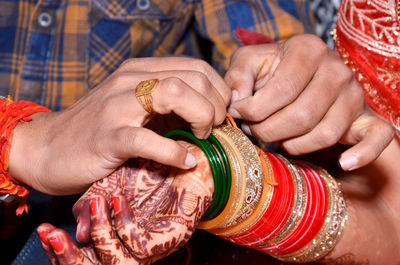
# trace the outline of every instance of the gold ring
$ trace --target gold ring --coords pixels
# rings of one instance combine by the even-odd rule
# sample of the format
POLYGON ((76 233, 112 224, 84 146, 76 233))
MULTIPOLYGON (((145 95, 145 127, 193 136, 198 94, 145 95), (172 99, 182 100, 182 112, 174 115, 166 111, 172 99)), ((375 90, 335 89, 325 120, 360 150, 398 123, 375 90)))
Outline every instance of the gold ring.
POLYGON ((150 79, 152 80, 147 80, 140 82, 137 86, 135 90, 135 94, 138 101, 142 106, 148 113, 152 114, 154 113, 153 104, 153 95, 155 91, 157 88, 159 81, 159 79, 150 79))

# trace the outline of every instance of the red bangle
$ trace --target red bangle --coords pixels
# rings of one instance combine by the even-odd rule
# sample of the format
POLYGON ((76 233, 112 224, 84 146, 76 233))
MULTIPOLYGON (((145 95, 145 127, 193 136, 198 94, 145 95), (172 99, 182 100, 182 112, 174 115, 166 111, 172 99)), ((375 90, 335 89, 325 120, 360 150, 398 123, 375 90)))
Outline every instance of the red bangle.
POLYGON ((294 198, 294 185, 289 171, 282 162, 274 155, 264 151, 270 161, 270 163, 274 173, 274 178, 278 185, 274 187, 274 192, 268 208, 258 222, 244 232, 234 235, 226 237, 222 236, 221 237, 232 242, 240 245, 251 246, 261 243, 267 240, 280 230, 286 221, 290 213, 294 198))
POLYGON ((20 202, 20 206, 17 210, 17 215, 27 210, 26 202, 25 198, 30 191, 30 188, 20 183, 9 175, 8 171, 9 163, 9 156, 14 127, 20 122, 27 122, 32 120, 31 115, 38 112, 50 112, 50 110, 34 103, 25 101, 15 102, 8 98, 0 100, 0 118, 0 160, 1 167, 0 168, 0 193, 6 193, 14 195, 17 195, 23 199, 20 202))
POLYGON ((327 199, 325 187, 318 173, 307 165, 298 163, 297 166, 302 173, 304 174, 309 194, 306 211, 299 225, 291 235, 284 240, 277 244, 263 249, 265 251, 274 255, 284 255, 295 251, 303 247, 315 237, 321 228, 325 219, 327 208, 327 199))

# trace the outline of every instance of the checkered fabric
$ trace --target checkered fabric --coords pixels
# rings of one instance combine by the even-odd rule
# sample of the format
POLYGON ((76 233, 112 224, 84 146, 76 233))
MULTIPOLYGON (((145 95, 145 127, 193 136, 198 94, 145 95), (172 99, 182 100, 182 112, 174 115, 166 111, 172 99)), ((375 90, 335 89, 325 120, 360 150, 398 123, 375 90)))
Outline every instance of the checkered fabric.
POLYGON ((315 19, 316 32, 326 43, 330 48, 334 49, 334 42, 332 37, 330 33, 335 27, 336 22, 337 18, 337 12, 341 2, 341 0, 310 0, 311 9, 313 10, 315 19))
POLYGON ((314 31, 310 16, 308 2, 304 0, 125 0, 3 0, 0 4, 0 95, 11 95, 14 100, 29 100, 48 107, 56 111, 64 108, 72 104, 107 77, 127 58, 181 54, 198 57, 200 48, 198 44, 198 39, 205 40, 212 45, 212 63, 222 74, 228 65, 231 53, 239 45, 233 33, 237 26, 266 34, 277 41, 287 38, 295 34, 314 31))

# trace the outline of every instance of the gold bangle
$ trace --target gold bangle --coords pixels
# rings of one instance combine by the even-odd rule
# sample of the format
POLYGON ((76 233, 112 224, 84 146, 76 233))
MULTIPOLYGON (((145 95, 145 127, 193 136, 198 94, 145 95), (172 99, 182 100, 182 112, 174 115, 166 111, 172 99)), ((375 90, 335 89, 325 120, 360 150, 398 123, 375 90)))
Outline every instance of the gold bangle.
POLYGON ((246 186, 245 195, 245 199, 241 205, 239 205, 240 209, 237 215, 234 216, 231 221, 227 223, 224 227, 228 227, 233 226, 243 221, 253 213, 260 199, 263 189, 263 171, 261 165, 260 159, 258 155, 257 151, 253 144, 248 138, 240 129, 230 126, 222 126, 221 128, 223 132, 227 134, 233 141, 238 148, 244 162, 245 169, 244 173, 246 186))
POLYGON ((254 212, 263 191, 263 174, 259 157, 254 146, 244 133, 240 129, 227 125, 222 125, 213 130, 213 134, 217 137, 217 135, 225 140, 225 142, 233 152, 232 152, 236 159, 233 159, 232 164, 238 162, 240 166, 236 168, 241 171, 237 179, 241 178, 243 185, 239 189, 239 194, 235 193, 231 193, 228 202, 232 198, 231 204, 227 204, 222 213, 213 219, 200 224, 200 228, 209 229, 224 228, 235 225, 243 221, 254 212))
POLYGON ((203 221, 199 222, 198 228, 208 230, 219 227, 221 227, 225 224, 228 223, 231 218, 236 215, 239 210, 238 204, 239 206, 244 201, 245 193, 245 176, 243 176, 244 172, 244 164, 240 156, 240 152, 229 137, 219 128, 214 128, 211 133, 216 137, 223 147, 227 155, 230 162, 232 175, 232 181, 230 190, 230 194, 226 205, 220 214, 211 220, 203 221))
POLYGON ((328 210, 322 227, 316 237, 305 246, 295 252, 284 255, 277 255, 273 257, 283 261, 302 263, 315 261, 327 255, 336 245, 340 239, 346 222, 348 218, 346 208, 346 204, 341 190, 340 183, 337 183, 327 171, 319 167, 313 166, 307 163, 305 164, 317 171, 324 182, 328 196, 328 210))
POLYGON ((208 232, 221 236, 228 237, 233 235, 242 233, 246 231, 259 221, 264 214, 267 209, 269 205, 274 192, 274 188, 277 184, 274 179, 273 175, 273 171, 270 163, 268 158, 263 151, 259 148, 258 152, 262 157, 261 161, 262 167, 267 169, 263 171, 263 184, 264 188, 260 199, 258 204, 254 210, 254 213, 242 222, 236 225, 231 227, 211 230, 208 232))

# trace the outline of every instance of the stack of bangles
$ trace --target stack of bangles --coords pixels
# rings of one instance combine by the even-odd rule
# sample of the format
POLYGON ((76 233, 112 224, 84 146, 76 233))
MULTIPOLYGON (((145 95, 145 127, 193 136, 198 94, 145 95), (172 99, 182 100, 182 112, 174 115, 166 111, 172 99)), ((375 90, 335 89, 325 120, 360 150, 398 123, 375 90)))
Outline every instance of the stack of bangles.
POLYGON ((198 227, 236 244, 246 246, 268 254, 282 261, 303 263, 317 260, 328 254, 335 246, 339 240, 347 219, 346 206, 339 184, 323 169, 304 162, 290 161, 280 155, 267 152, 253 145, 243 132, 237 128, 232 120, 227 119, 227 123, 214 129, 208 140, 199 140, 192 134, 186 131, 180 130, 171 131, 166 136, 183 136, 189 138, 202 149, 208 158, 214 181, 214 191, 212 204, 208 209, 198 227))

